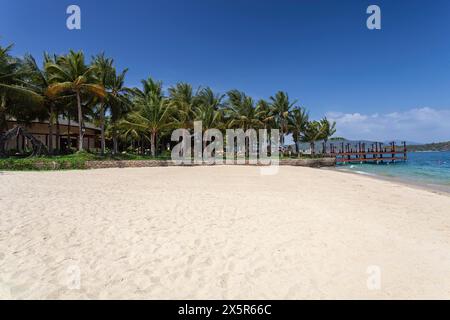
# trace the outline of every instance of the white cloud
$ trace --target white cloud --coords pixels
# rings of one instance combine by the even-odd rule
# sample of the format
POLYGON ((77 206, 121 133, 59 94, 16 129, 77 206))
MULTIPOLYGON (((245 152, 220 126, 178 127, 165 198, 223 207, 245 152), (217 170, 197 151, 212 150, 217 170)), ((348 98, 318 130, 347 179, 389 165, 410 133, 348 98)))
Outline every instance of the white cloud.
POLYGON ((413 109, 407 111, 382 114, 377 113, 369 115, 357 113, 348 114, 337 112, 331 112, 327 113, 327 117, 331 120, 337 122, 337 131, 336 136, 341 136, 349 139, 374 140, 378 141, 393 140, 403 140, 419 142, 425 142, 450 141, 450 110, 439 110, 426 107, 413 109))

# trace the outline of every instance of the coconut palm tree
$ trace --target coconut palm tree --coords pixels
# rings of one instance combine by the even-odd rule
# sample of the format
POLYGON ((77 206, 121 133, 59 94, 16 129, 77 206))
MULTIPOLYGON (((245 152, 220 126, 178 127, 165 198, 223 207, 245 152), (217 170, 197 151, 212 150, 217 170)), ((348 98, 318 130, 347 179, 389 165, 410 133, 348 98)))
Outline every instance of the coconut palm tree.
POLYGON ((325 155, 326 151, 326 146, 328 141, 336 132, 336 122, 331 123, 327 118, 328 117, 324 117, 320 122, 321 130, 321 137, 324 141, 323 152, 325 155))
POLYGON ((282 146, 285 140, 284 135, 288 133, 288 122, 290 111, 297 101, 291 102, 287 93, 280 91, 274 96, 270 97, 272 113, 276 122, 276 124, 280 131, 280 137, 282 146))
POLYGON ((113 65, 115 60, 108 58, 107 59, 103 53, 93 57, 93 63, 96 67, 97 77, 105 89, 106 97, 99 102, 97 113, 99 117, 99 123, 101 130, 101 155, 105 153, 106 146, 105 129, 105 112, 109 113, 109 118, 108 124, 112 127, 110 131, 113 142, 113 149, 112 153, 115 154, 118 152, 118 130, 117 126, 118 122, 131 107, 131 102, 129 97, 132 92, 133 91, 125 86, 125 79, 128 69, 123 70, 119 75, 113 65))
MULTIPOLYGON (((50 97, 48 94, 48 89, 50 85, 48 75, 45 71, 40 69, 35 60, 33 56, 27 55, 24 59, 23 64, 23 68, 26 75, 23 87, 25 90, 29 90, 36 94, 40 95, 42 98, 42 102, 48 112, 49 134, 48 148, 50 154, 53 154, 53 131, 57 116, 58 116, 56 111, 58 98, 54 97, 50 97)), ((44 64, 48 62, 52 59, 48 54, 44 54, 44 64)))
POLYGON ((13 45, 10 45, 6 47, 0 47, 0 133, 7 128, 7 96, 11 91, 10 87, 14 82, 15 73, 18 68, 18 64, 16 60, 11 57, 9 53, 13 45))
POLYGON ((311 121, 306 124, 303 137, 302 136, 302 141, 310 143, 311 150, 311 154, 314 155, 315 153, 315 142, 320 139, 322 135, 321 126, 320 122, 316 121, 311 121))
POLYGON ((152 78, 153 77, 148 77, 147 79, 143 80, 141 80, 141 82, 143 89, 135 88, 132 91, 133 95, 137 97, 137 98, 141 97, 142 98, 146 96, 152 95, 156 97, 160 98, 164 97, 163 88, 163 84, 161 81, 157 81, 152 78))
POLYGON ((119 73, 118 74, 115 69, 112 72, 109 85, 108 86, 108 93, 106 99, 108 103, 110 115, 110 119, 109 123, 112 128, 113 134, 112 133, 113 141, 113 152, 116 154, 118 151, 118 141, 117 133, 119 125, 120 120, 131 110, 132 106, 132 100, 133 91, 129 88, 125 86, 125 79, 128 69, 126 69, 119 73))
POLYGON ((156 156, 156 145, 160 134, 166 130, 174 126, 173 112, 167 100, 162 94, 162 84, 154 82, 151 78, 143 81, 143 90, 138 89, 134 89, 134 111, 128 115, 125 119, 120 122, 120 126, 124 129, 125 134, 129 134, 133 131, 142 136, 150 136, 151 153, 152 157, 156 156))
POLYGON ((299 154, 299 144, 305 131, 307 124, 309 120, 309 116, 307 110, 304 108, 299 107, 295 107, 291 112, 289 118, 288 117, 289 123, 288 121, 289 131, 292 133, 293 139, 295 143, 296 153, 299 154))
MULTIPOLYGON (((12 100, 18 100, 23 104, 20 110, 24 113, 28 113, 29 120, 33 120, 37 118, 40 120, 48 120, 49 126, 49 139, 48 144, 49 154, 53 154, 55 149, 53 145, 54 127, 56 122, 56 151, 60 151, 59 139, 60 135, 59 128, 59 115, 69 102, 69 100, 73 96, 62 96, 58 97, 49 95, 48 91, 50 84, 49 76, 45 69, 40 69, 32 55, 26 55, 20 63, 20 68, 17 72, 20 76, 15 79, 15 84, 10 84, 8 87, 10 93, 13 97, 12 100), (22 107, 26 104, 26 108, 22 107)), ((44 56, 44 65, 55 61, 57 57, 52 57, 45 53, 44 56)))
POLYGON ((70 51, 68 55, 58 57, 56 61, 46 64, 45 69, 50 76, 50 80, 51 84, 48 90, 48 94, 51 96, 60 96, 69 93, 73 93, 76 98, 78 114, 79 135, 78 148, 79 151, 83 151, 83 119, 82 100, 83 96, 92 97, 97 97, 101 99, 105 98, 106 94, 104 86, 100 84, 96 76, 96 70, 95 66, 90 66, 86 65, 84 55, 81 51, 79 52, 70 51))
POLYGON ((253 99, 244 93, 237 90, 232 90, 227 93, 228 97, 228 103, 227 107, 225 111, 227 115, 228 119, 228 128, 236 128, 243 129, 245 132, 249 129, 257 129, 263 127, 263 123, 259 116, 253 99))
MULTIPOLYGON (((227 123, 226 124, 227 128, 241 129, 245 131, 245 132, 250 129, 254 129, 256 130, 264 127, 264 123, 262 121, 259 113, 252 98, 248 96, 244 93, 237 90, 232 90, 227 93, 228 99, 227 106, 225 110, 226 119, 227 123)), ((251 142, 246 140, 245 153, 246 158, 249 154, 250 147, 248 143, 251 142)))
POLYGON ((26 55, 22 63, 25 76, 22 85, 23 89, 30 90, 33 94, 37 94, 42 97, 43 105, 47 113, 46 119, 47 118, 49 125, 49 136, 50 138, 48 142, 49 153, 53 154, 54 149, 53 144, 53 137, 54 127, 56 124, 56 144, 55 148, 58 153, 60 149, 59 139, 60 137, 59 122, 59 115, 71 104, 70 102, 74 97, 73 95, 61 96, 54 96, 49 94, 50 81, 49 76, 45 69, 45 65, 49 63, 54 63, 58 57, 44 53, 44 68, 41 69, 32 55, 26 55))
POLYGON ((44 98, 38 93, 29 88, 29 84, 32 83, 31 79, 27 79, 27 74, 22 62, 18 59, 14 58, 10 55, 12 45, 5 47, 0 47, 0 132, 6 130, 7 126, 7 117, 13 117, 22 122, 28 122, 37 118, 43 118, 44 102, 44 98))
MULTIPOLYGON (((111 74, 113 71, 113 66, 114 60, 110 58, 105 57, 104 52, 92 58, 94 66, 95 65, 97 73, 97 77, 100 84, 106 89, 110 86, 111 74)), ((98 105, 98 123, 100 128, 101 134, 101 154, 104 155, 106 147, 105 136, 105 113, 107 108, 106 99, 103 99, 98 105)))
POLYGON ((202 121, 204 131, 212 128, 223 129, 223 104, 222 102, 225 96, 226 95, 215 94, 210 87, 206 87, 201 90, 196 97, 195 108, 193 111, 193 119, 196 121, 202 121))
POLYGON ((193 89, 191 85, 187 83, 179 83, 168 89, 169 97, 168 96, 170 106, 176 113, 176 117, 180 127, 185 128, 193 128, 193 122, 194 114, 196 106, 196 94, 194 94, 193 89))
POLYGON ((271 129, 274 125, 274 117, 271 108, 270 103, 265 100, 262 99, 257 102, 256 107, 257 116, 263 124, 263 128, 266 129, 271 129))

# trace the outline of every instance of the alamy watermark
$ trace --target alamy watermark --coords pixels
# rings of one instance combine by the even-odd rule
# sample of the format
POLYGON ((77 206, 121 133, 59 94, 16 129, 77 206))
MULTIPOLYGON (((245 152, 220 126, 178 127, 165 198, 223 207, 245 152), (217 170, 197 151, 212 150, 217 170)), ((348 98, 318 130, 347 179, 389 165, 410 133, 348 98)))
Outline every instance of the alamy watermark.
POLYGON ((77 265, 71 265, 66 269, 64 283, 70 291, 71 290, 80 290, 81 288, 81 270, 79 266, 77 265))
POLYGON ((366 282, 368 290, 373 291, 377 290, 381 290, 381 269, 379 266, 373 265, 367 268, 366 272, 368 275, 367 282, 366 282))
POLYGON ((66 25, 69 30, 81 30, 81 8, 77 5, 70 5, 69 7, 68 5, 66 12, 69 16, 66 21, 66 25))
POLYGON ((367 14, 371 15, 368 17, 366 25, 369 30, 381 30, 381 10, 379 6, 377 5, 370 5, 367 9, 367 14))
MULTIPOLYGON (((215 129, 203 130, 203 126, 201 121, 194 123, 194 129, 193 134, 187 129, 178 129, 172 132, 171 141, 179 143, 171 150, 172 161, 177 165, 220 165, 224 164, 231 165, 245 165, 243 164, 279 167, 280 149, 280 134, 278 129, 273 129, 269 131, 265 129, 256 130, 251 128, 246 131, 242 129, 229 129, 225 131, 225 137, 221 130, 215 129)), ((273 174, 278 171, 265 168, 263 174, 273 174)))
MULTIPOLYGON (((66 21, 66 25, 69 30, 81 30, 81 10, 80 6, 72 4, 67 7, 66 12, 69 16, 68 16, 66 21)), ((371 5, 367 8, 366 13, 370 15, 367 20, 366 25, 369 30, 381 30, 381 8, 377 5, 371 5)))

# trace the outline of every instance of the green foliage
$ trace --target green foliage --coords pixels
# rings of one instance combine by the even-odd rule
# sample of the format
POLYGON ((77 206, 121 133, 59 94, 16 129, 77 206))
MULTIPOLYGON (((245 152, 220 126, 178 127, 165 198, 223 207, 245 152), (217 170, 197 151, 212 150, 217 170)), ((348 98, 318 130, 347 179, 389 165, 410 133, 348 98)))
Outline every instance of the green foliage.
MULTIPOLYGON (((310 121, 306 108, 296 106, 296 100, 291 100, 287 92, 280 91, 266 100, 262 99, 258 101, 238 90, 232 90, 224 94, 217 93, 208 87, 194 89, 190 84, 181 82, 171 87, 165 93, 162 82, 149 78, 142 80, 141 88, 127 88, 125 84, 128 69, 117 71, 113 59, 99 53, 88 62, 81 50, 77 52, 70 50, 68 54, 58 55, 44 54, 43 67, 39 67, 32 56, 27 55, 22 59, 11 57, 9 47, 0 47, 0 133, 4 131, 7 118, 13 117, 24 123, 36 119, 49 121, 49 133, 55 135, 59 119, 63 118, 79 122, 80 140, 87 121, 101 128, 101 152, 102 156, 109 147, 116 157, 126 157, 119 154, 123 150, 134 151, 139 150, 144 154, 150 149, 153 157, 169 143, 171 130, 178 128, 193 129, 194 121, 202 121, 204 129, 216 128, 222 130, 230 128, 241 129, 279 129, 282 145, 286 135, 292 134, 295 142, 308 141, 313 149, 314 141, 330 139, 336 132, 335 123, 331 123, 325 118, 319 121, 310 121)), ((78 153, 71 156, 33 159, 17 159, 13 158, 1 160, 1 168, 30 168, 41 167, 82 168, 85 161, 96 156, 88 153, 78 153)), ((61 153, 59 146, 48 146, 52 150, 61 153)))
POLYGON ((294 142, 296 143, 300 141, 301 141, 302 137, 304 134, 308 124, 309 120, 309 116, 307 110, 303 108, 296 107, 292 111, 289 118, 288 119, 288 123, 291 134, 292 132, 294 142))
POLYGON ((95 160, 96 156, 89 154, 85 153, 53 157, 38 157, 18 158, 14 158, 0 159, 0 170, 6 170, 23 171, 30 170, 40 171, 51 170, 78 169, 84 169, 86 161, 95 160))
POLYGON ((244 93, 237 90, 233 90, 228 92, 229 99, 227 109, 226 107, 225 112, 228 118, 228 128, 239 128, 245 131, 251 128, 256 129, 262 127, 262 123, 258 115, 258 111, 252 98, 248 96, 244 93))
POLYGON ((37 171, 60 170, 86 169, 86 162, 89 161, 125 160, 170 160, 170 155, 166 154, 156 157, 152 157, 126 153, 115 155, 100 156, 83 151, 71 155, 48 157, 33 157, 23 158, 13 157, 2 159, 0 159, 0 170, 9 171, 37 171))

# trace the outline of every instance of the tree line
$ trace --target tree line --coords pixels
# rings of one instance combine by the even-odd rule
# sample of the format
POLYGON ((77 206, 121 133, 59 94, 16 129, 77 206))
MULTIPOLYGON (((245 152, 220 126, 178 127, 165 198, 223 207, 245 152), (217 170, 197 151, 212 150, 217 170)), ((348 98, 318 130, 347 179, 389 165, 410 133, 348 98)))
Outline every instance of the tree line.
POLYGON ((194 89, 192 85, 182 82, 172 86, 165 93, 162 82, 149 78, 142 81, 140 88, 131 88, 126 86, 126 76, 129 69, 117 70, 113 59, 102 54, 95 55, 88 62, 82 51, 72 51, 63 55, 52 55, 44 53, 43 62, 40 67, 34 57, 28 54, 21 58, 11 56, 11 46, 0 47, 0 132, 6 132, 8 119, 14 118, 20 123, 26 124, 37 119, 48 122, 50 136, 56 135, 56 146, 51 138, 48 147, 51 154, 61 154, 59 122, 62 119, 77 121, 79 128, 78 151, 83 151, 83 137, 85 125, 88 121, 99 127, 101 131, 100 154, 110 152, 114 154, 129 149, 142 153, 149 149, 152 156, 156 156, 170 140, 170 133, 177 128, 192 129, 195 121, 202 121, 204 130, 214 128, 222 130, 231 129, 279 129, 282 146, 287 135, 292 134, 298 154, 300 141, 310 143, 313 154, 315 142, 321 140, 328 141, 336 132, 335 123, 331 123, 326 117, 320 120, 311 120, 306 109, 297 105, 297 101, 291 100, 287 92, 279 91, 268 99, 255 100, 240 90, 231 90, 225 94, 215 92, 209 87, 194 89))

